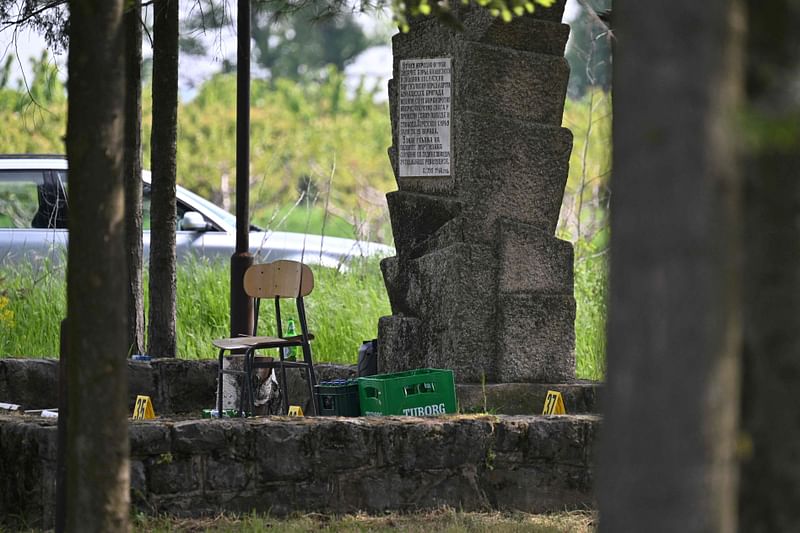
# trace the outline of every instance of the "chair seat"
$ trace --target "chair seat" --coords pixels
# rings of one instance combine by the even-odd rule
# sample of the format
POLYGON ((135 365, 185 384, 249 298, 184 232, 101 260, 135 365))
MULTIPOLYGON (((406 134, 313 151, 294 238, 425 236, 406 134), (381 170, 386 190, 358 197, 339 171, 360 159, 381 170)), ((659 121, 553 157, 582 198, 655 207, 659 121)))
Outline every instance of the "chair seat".
MULTIPOLYGON (((302 343, 302 336, 298 335, 285 338, 270 336, 247 336, 213 340, 212 343, 215 347, 226 350, 235 350, 252 348, 255 349, 285 347, 283 346, 300 346, 302 343)), ((311 334, 308 335, 309 340, 313 340, 314 336, 311 334)))

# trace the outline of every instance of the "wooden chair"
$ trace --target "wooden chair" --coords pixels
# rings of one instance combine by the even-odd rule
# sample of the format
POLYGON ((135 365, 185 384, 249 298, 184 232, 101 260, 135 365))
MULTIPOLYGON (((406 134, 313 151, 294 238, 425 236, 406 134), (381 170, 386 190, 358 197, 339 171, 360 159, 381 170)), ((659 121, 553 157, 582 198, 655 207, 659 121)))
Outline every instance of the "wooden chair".
POLYGON ((214 340, 212 344, 219 349, 218 390, 217 407, 218 413, 222 413, 223 382, 223 374, 236 374, 245 376, 240 396, 239 415, 244 411, 244 399, 246 394, 249 412, 254 413, 253 374, 256 368, 278 369, 280 373, 281 398, 283 413, 288 411, 289 403, 286 385, 286 368, 300 368, 306 371, 310 398, 313 414, 318 413, 313 392, 316 382, 309 340, 314 339, 308 330, 303 298, 313 290, 314 282, 312 271, 308 266, 295 261, 281 260, 272 263, 252 265, 245 273, 244 282, 245 292, 254 299, 254 318, 253 335, 214 340), (283 298, 295 298, 300 334, 284 338, 281 322, 281 310, 280 301, 283 298), (274 299, 276 326, 276 336, 258 336, 258 324, 260 301, 266 298, 274 299), (223 370, 223 356, 226 351, 244 351, 243 370, 223 370), (278 360, 256 361, 255 352, 263 349, 278 349, 278 360), (302 347, 303 361, 286 361, 286 348, 302 347))

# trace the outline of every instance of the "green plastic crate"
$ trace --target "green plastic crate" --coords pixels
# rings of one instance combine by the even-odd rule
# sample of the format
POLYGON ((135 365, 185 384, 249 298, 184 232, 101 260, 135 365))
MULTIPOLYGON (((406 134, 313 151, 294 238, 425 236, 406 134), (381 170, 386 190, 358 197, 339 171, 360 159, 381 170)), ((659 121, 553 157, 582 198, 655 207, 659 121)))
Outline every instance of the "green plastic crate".
POLYGON ((317 404, 319 407, 319 415, 324 416, 342 416, 355 417, 360 415, 359 400, 359 390, 357 381, 354 379, 336 380, 328 382, 322 382, 315 386, 315 393, 317 397, 317 404))
POLYGON ((365 416, 380 415, 433 416, 457 412, 453 374, 452 370, 428 369, 419 369, 410 371, 364 377, 358 379, 361 414, 365 416))

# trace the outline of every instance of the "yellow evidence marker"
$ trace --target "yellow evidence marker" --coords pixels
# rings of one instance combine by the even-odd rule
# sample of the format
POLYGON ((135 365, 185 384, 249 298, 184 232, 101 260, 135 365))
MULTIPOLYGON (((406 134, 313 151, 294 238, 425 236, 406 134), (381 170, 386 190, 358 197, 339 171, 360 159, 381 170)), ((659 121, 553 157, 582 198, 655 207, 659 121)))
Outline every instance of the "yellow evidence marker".
POLYGON ((305 415, 304 414, 301 406, 289 406, 288 416, 297 416, 301 417, 305 415))
POLYGON ((133 412, 133 420, 156 419, 153 406, 150 396, 137 395, 137 397, 133 412))
POLYGON ((561 415, 566 414, 564 403, 561 393, 556 391, 548 390, 546 396, 542 413, 544 415, 561 415))

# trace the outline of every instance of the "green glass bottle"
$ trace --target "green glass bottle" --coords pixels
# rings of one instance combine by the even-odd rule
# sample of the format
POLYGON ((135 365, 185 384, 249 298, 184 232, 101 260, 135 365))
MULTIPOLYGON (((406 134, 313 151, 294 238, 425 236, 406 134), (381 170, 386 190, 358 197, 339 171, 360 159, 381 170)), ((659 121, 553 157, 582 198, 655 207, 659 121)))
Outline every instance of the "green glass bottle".
MULTIPOLYGON (((287 324, 286 338, 287 337, 297 336, 296 324, 293 318, 289 318, 287 324)), ((291 347, 286 349, 285 355, 285 359, 291 361, 296 361, 297 347, 291 347)))

